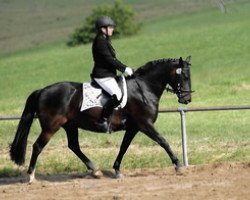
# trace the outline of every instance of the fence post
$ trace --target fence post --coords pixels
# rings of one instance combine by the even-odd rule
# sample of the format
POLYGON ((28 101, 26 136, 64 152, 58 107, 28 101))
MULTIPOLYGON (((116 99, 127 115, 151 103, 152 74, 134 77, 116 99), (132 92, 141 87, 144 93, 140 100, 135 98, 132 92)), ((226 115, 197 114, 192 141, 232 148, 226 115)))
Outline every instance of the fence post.
POLYGON ((188 166, 188 160, 187 145, 187 139, 186 126, 186 122, 185 109, 187 108, 178 108, 179 113, 180 111, 181 121, 181 126, 182 140, 182 144, 183 160, 184 166, 188 166))

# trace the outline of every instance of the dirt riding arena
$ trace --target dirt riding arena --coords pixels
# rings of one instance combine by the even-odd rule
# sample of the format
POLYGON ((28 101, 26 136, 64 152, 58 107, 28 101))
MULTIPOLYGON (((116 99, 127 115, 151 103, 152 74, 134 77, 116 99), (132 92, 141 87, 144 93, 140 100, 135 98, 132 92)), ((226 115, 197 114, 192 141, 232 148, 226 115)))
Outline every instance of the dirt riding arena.
POLYGON ((193 166, 189 166, 183 174, 177 175, 173 168, 159 169, 147 169, 124 171, 125 178, 120 180, 114 179, 111 171, 103 171, 104 175, 101 179, 95 179, 86 174, 84 175, 77 174, 73 175, 50 175, 38 176, 38 180, 29 186, 23 177, 15 178, 0 178, 0 199, 8 200, 19 199, 27 200, 30 199, 48 199, 52 200, 57 199, 84 199, 93 200, 91 199, 112 200, 128 199, 135 200, 172 199, 180 199, 184 200, 188 199, 225 200, 238 200, 250 199, 250 163, 233 164, 224 164, 193 166))

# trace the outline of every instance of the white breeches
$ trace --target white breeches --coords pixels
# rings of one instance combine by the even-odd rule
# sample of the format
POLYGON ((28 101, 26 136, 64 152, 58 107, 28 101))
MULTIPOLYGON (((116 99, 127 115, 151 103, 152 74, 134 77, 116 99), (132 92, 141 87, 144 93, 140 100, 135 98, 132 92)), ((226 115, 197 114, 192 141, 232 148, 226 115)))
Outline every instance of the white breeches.
POLYGON ((119 88, 118 84, 115 79, 116 78, 111 77, 107 77, 105 78, 94 78, 94 79, 105 91, 111 95, 111 96, 116 95, 116 96, 118 100, 119 101, 120 101, 122 97, 122 93, 120 88, 119 88))

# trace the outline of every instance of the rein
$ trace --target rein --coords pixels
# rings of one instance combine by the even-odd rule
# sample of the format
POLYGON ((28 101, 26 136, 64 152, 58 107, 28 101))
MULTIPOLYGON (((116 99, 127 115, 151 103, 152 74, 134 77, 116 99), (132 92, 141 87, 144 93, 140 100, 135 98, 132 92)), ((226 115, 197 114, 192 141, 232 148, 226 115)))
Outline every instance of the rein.
POLYGON ((134 79, 138 87, 142 97, 144 105, 145 104, 147 104, 147 99, 145 97, 141 86, 138 82, 137 79, 139 78, 134 75, 136 74, 134 74, 131 76, 135 78, 134 79))

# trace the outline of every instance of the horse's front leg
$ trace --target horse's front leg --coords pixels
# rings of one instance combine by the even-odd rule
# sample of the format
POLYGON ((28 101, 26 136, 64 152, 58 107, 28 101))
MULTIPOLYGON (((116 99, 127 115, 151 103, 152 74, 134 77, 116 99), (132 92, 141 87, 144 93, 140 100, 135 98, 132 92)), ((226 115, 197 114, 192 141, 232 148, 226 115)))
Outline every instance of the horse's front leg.
POLYGON ((114 163, 113 168, 114 169, 116 174, 116 178, 122 178, 124 177, 122 173, 120 171, 120 166, 122 159, 133 139, 138 131, 139 130, 131 129, 127 129, 123 138, 122 144, 121 144, 119 153, 114 163))
POLYGON ((173 152, 168 143, 164 138, 160 135, 152 124, 147 124, 141 131, 145 134, 150 138, 156 142, 162 147, 163 147, 168 154, 173 164, 176 166, 175 169, 178 172, 182 172, 184 169, 182 165, 180 164, 179 160, 173 152))

